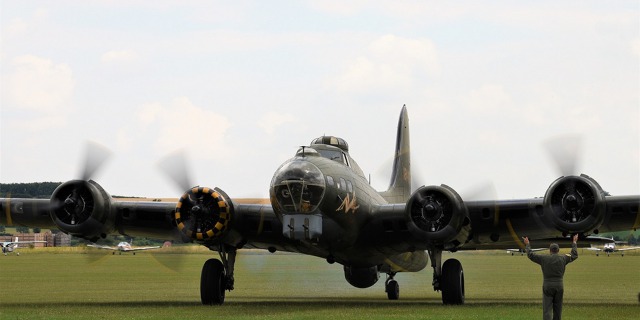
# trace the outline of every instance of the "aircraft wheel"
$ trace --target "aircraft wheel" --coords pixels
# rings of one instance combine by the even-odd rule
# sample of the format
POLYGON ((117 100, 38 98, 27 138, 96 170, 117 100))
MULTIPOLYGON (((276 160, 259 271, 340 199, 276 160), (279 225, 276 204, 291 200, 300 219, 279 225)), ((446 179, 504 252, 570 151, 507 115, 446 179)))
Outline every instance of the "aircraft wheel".
POLYGON ((205 305, 221 304, 224 302, 226 285, 225 278, 225 271, 222 262, 216 259, 209 259, 204 263, 201 275, 201 284, 200 288, 201 294, 201 302, 205 305))
POLYGON ((464 283, 464 275, 461 263, 456 259, 449 259, 443 263, 441 280, 442 282, 442 296, 443 304, 447 305, 454 304, 463 304, 465 296, 464 283))
POLYGON ((385 289, 387 293, 389 301, 390 300, 398 300, 399 298, 399 284, 394 280, 390 280, 386 285, 385 289))

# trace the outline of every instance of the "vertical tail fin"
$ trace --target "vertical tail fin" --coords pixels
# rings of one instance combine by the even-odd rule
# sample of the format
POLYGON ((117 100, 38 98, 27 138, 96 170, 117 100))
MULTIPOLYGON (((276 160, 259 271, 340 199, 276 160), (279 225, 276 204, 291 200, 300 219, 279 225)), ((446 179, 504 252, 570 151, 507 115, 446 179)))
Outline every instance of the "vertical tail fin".
POLYGON ((403 203, 408 200, 411 194, 411 175, 410 152, 410 144, 409 125, 408 114, 405 106, 403 106, 400 114, 397 131, 397 136, 391 180, 388 190, 380 193, 382 197, 390 203, 403 203))

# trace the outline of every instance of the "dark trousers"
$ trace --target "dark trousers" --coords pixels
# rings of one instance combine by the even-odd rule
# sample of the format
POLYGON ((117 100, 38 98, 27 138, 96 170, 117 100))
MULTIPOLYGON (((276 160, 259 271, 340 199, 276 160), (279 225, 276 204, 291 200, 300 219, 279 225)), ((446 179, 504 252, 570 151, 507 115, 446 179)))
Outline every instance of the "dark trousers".
POLYGON ((562 311, 563 295, 564 292, 562 284, 545 284, 543 287, 543 320, 560 320, 562 315, 562 311))

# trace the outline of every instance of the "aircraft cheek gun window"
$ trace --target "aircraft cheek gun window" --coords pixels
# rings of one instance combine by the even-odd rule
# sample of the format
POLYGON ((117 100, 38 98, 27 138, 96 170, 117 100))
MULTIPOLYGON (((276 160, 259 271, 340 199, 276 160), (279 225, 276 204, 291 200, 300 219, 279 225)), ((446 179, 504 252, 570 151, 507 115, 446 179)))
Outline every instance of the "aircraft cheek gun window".
POLYGON ((325 187, 325 178, 319 169, 314 165, 308 161, 296 159, 289 162, 284 165, 277 171, 272 180, 271 188, 272 198, 276 199, 278 207, 285 213, 310 213, 314 211, 322 199, 325 187))

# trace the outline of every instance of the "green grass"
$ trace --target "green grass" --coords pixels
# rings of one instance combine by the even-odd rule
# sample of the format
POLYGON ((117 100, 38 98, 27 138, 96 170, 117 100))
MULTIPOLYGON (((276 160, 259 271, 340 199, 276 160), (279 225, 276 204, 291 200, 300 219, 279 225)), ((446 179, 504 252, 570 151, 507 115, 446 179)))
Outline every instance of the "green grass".
MULTIPOLYGON (((21 249, 22 255, 0 256, 0 319, 88 319, 148 319, 205 318, 272 319, 468 319, 536 319, 541 317, 541 270, 525 257, 510 255, 502 252, 445 254, 445 258, 453 256, 461 261, 465 270, 466 302, 465 306, 442 306, 439 294, 431 289, 431 268, 418 273, 397 274, 396 278, 401 286, 400 301, 388 301, 384 292, 384 275, 376 285, 367 289, 355 289, 345 282, 341 265, 330 265, 321 259, 299 255, 243 253, 238 256, 236 275, 236 289, 228 295, 224 306, 202 306, 199 302, 199 279, 202 263, 215 255, 204 250, 188 248, 190 254, 139 253, 135 255, 101 255, 99 259, 87 259, 87 255, 70 250, 53 249, 21 249), (182 267, 177 273, 160 264, 158 259, 171 266, 174 259, 180 259, 182 267)), ((563 316, 567 319, 637 319, 640 312, 638 297, 640 290, 640 254, 595 257, 592 253, 584 251, 576 262, 569 265, 565 280, 565 302, 563 316)))

